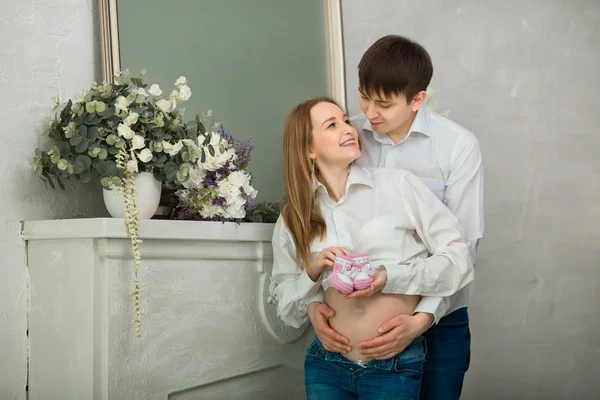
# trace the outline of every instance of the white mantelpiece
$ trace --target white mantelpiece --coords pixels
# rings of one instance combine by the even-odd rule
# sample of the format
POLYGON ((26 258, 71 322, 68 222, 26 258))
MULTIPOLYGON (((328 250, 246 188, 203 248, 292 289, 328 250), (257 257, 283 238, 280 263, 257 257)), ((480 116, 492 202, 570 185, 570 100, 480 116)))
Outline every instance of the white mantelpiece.
POLYGON ((137 338, 131 322, 131 286, 133 261, 123 219, 80 219, 25 222, 23 235, 28 244, 28 264, 31 276, 30 323, 29 400, 126 400, 257 399, 304 398, 302 364, 309 333, 283 326, 274 313, 274 306, 267 303, 268 278, 272 261, 271 237, 273 225, 269 224, 144 220, 140 222, 141 252, 144 267, 140 271, 140 278, 144 285, 142 299, 144 314, 142 320, 143 337, 137 338))

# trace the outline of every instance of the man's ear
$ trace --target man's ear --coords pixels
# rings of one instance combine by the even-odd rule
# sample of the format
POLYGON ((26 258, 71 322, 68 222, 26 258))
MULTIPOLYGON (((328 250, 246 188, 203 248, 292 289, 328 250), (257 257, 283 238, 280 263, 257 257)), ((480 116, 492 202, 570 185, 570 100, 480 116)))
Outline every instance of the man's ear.
POLYGON ((419 109, 426 99, 427 95, 426 91, 419 91, 413 98, 413 100, 411 106, 411 110, 414 112, 418 111, 419 109))

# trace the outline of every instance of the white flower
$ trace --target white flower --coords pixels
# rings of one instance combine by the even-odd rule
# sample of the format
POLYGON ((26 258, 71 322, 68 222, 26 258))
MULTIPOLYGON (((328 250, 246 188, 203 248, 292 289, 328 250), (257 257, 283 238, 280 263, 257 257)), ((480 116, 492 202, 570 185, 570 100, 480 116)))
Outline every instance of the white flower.
POLYGON ((172 102, 169 100, 161 99, 157 101, 156 105, 165 113, 172 111, 173 107, 174 109, 172 102))
POLYGON ((119 136, 120 136, 128 140, 130 140, 135 136, 135 132, 127 125, 120 123, 117 129, 119 136))
POLYGON ((121 96, 119 96, 116 100, 115 107, 120 110, 125 111, 127 111, 130 104, 130 103, 125 97, 121 96))
POLYGON ((220 195, 226 199, 227 206, 223 214, 227 218, 235 218, 237 219, 245 217, 245 208, 247 201, 242 196, 242 190, 249 198, 254 199, 258 193, 250 184, 250 175, 244 171, 235 171, 226 176, 228 177, 218 183, 218 190, 220 195))
POLYGON ((162 90, 160 88, 158 84, 152 84, 147 92, 151 95, 155 96, 159 96, 162 94, 162 90))
POLYGON ((213 113, 213 111, 214 110, 210 109, 206 112, 206 114, 208 117, 212 117, 213 113))
POLYGON ((190 87, 186 85, 181 86, 179 92, 179 97, 181 101, 188 101, 192 94, 190 87))
POLYGON ((148 96, 148 95, 145 90, 144 88, 138 88, 137 90, 137 94, 140 95, 144 96, 148 96))
POLYGON ((169 155, 173 156, 179 153, 179 152, 183 147, 183 143, 181 140, 176 143, 172 145, 168 142, 164 141, 162 142, 163 146, 164 152, 169 154, 169 155))
POLYGON ((222 208, 218 206, 211 203, 209 203, 204 205, 200 211, 201 216, 204 218, 213 218, 221 215, 222 209, 222 208))
POLYGON ((180 76, 175 83, 175 85, 179 87, 187 84, 187 80, 184 76, 180 76))
POLYGON ((130 113, 128 117, 124 120, 124 124, 125 124, 128 126, 130 126, 134 124, 138 121, 139 116, 137 113, 133 112, 131 113, 130 113))
POLYGON ((128 171, 132 173, 137 173, 138 171, 138 164, 136 159, 135 158, 128 161, 126 166, 128 171))
POLYGON ((141 136, 136 134, 132 139, 131 150, 135 150, 142 149, 145 147, 145 141, 144 137, 141 136))
POLYGON ((235 151, 226 140, 222 138, 220 134, 216 132, 210 132, 210 140, 208 144, 203 145, 205 156, 205 162, 201 163, 199 159, 197 165, 209 171, 214 171, 226 165, 231 160, 236 158, 235 151), (208 145, 209 143, 214 148, 214 155, 211 155, 208 145), (220 151, 222 146, 224 151, 220 151))
POLYGON ((147 148, 145 148, 138 154, 138 158, 143 162, 146 163, 152 160, 153 156, 152 152, 147 148))
MULTIPOLYGON (((199 168, 190 168, 188 180, 183 183, 183 185, 186 189, 195 188, 201 188, 203 185, 203 181, 206 176, 206 170, 199 168)), ((186 191, 181 191, 184 192, 186 191)))

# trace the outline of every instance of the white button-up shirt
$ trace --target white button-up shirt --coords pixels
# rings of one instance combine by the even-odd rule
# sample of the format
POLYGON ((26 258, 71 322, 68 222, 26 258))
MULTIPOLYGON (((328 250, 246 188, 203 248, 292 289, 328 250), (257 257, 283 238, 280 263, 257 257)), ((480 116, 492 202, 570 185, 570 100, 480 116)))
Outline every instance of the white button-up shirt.
MULTIPOLYGON (((368 120, 362 115, 352 118, 360 133, 364 143, 361 157, 356 163, 363 167, 399 168, 411 171, 425 183, 430 189, 456 216, 461 223, 467 239, 471 245, 472 259, 475 263, 478 240, 482 237, 484 228, 484 200, 482 158, 478 142, 475 136, 463 127, 436 113, 425 106, 421 106, 406 137, 396 144, 385 134, 374 132, 368 120)), ((443 298, 423 297, 415 312, 424 312, 433 313, 436 324, 443 316, 468 305, 468 286, 455 295, 443 298)))
MULTIPOLYGON (((455 293, 474 279, 469 247, 463 236, 459 221, 418 178, 408 171, 396 169, 364 169, 352 164, 349 171, 345 195, 336 203, 329 197, 326 187, 319 183, 315 185, 321 214, 325 220, 327 231, 325 239, 313 241, 310 251, 313 258, 324 248, 332 246, 346 247, 353 252, 367 252, 374 266, 384 266, 387 271, 387 283, 383 289, 384 293, 438 296, 447 296, 455 293)), ((324 300, 323 282, 325 273, 314 283, 296 261, 296 248, 292 237, 281 216, 275 227, 272 240, 274 257, 270 291, 278 303, 278 314, 286 324, 297 327, 307 321, 307 307, 310 302, 324 300)))

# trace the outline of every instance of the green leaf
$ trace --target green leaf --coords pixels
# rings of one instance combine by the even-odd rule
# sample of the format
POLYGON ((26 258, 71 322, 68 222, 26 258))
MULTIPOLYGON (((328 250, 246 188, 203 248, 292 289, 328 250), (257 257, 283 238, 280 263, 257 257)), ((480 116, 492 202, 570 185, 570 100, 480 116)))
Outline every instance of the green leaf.
POLYGON ((208 146, 208 150, 210 154, 210 155, 214 157, 215 155, 215 151, 214 147, 210 144, 208 146))
POLYGON ((84 138, 81 136, 77 134, 75 135, 69 139, 69 143, 73 146, 77 146, 84 138))
POLYGON ((163 153, 159 153, 157 157, 156 163, 162 163, 166 162, 167 158, 167 155, 163 153))
POLYGON ((73 173, 76 174, 80 174, 84 169, 84 164, 80 161, 76 161, 73 168, 73 173))
POLYGON ((82 154, 83 155, 78 155, 76 158, 76 164, 79 162, 81 162, 83 166, 83 170, 86 171, 90 169, 92 161, 90 157, 82 154))
POLYGON ((82 138, 81 142, 75 147, 75 151, 78 153, 83 153, 87 151, 88 150, 89 142, 87 139, 83 138, 82 138))
POLYGON ((175 171, 168 171, 170 172, 165 171, 166 179, 169 181, 173 181, 177 178, 176 177, 177 172, 175 171))
POLYGON ((89 126, 98 125, 102 120, 101 116, 98 115, 94 113, 91 113, 87 115, 84 120, 85 124, 89 126))
POLYGON ((51 188, 54 190, 56 189, 52 179, 48 178, 48 182, 51 188))
POLYGON ((96 126, 91 126, 93 127, 89 127, 87 131, 87 139, 90 141, 94 141, 96 140, 98 136, 99 128, 96 126))
POLYGON ((199 151, 201 151, 200 161, 201 163, 205 163, 206 159, 205 152, 203 148, 199 151))
POLYGON ((108 135, 106 139, 106 143, 111 146, 114 146, 116 142, 117 142, 119 138, 117 135, 111 134, 109 135, 108 135))
POLYGON ((81 137, 85 137, 87 134, 87 126, 85 125, 80 125, 78 128, 78 133, 81 137))
POLYGON ((104 173, 111 176, 118 175, 118 169, 115 162, 111 160, 105 160, 103 164, 104 173))
POLYGON ((57 176, 59 175, 55 176, 57 182, 59 186, 62 190, 65 190, 65 187, 61 180, 59 176, 57 176))
POLYGON ((66 141, 59 141, 61 142, 57 142, 56 145, 59 150, 59 154, 72 154, 71 147, 66 141))
POLYGON ((181 157, 184 162, 186 162, 190 161, 190 156, 189 152, 185 151, 181 153, 181 157))
POLYGON ((132 77, 131 79, 130 77, 131 82, 135 85, 139 87, 143 87, 144 86, 143 81, 139 78, 132 77))
POLYGON ((163 169, 168 178, 169 176, 169 174, 172 173, 174 178, 174 175, 178 169, 177 164, 174 162, 170 161, 166 163, 165 164, 163 169))
POLYGON ((108 119, 115 115, 116 110, 114 106, 110 106, 101 114, 101 118, 104 119, 108 119))
POLYGON ((101 173, 103 171, 102 168, 103 163, 102 159, 97 158, 92 160, 92 168, 101 173))

